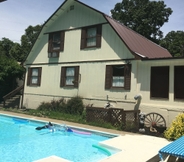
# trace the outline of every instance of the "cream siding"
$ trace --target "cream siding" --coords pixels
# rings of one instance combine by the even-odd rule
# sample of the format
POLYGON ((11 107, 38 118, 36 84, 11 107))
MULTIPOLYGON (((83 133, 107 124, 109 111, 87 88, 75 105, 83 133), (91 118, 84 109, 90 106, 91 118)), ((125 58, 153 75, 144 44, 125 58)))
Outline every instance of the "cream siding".
MULTIPOLYGON (((115 106, 115 107, 127 109, 134 109, 135 103, 134 96, 138 94, 142 94, 142 98, 140 108, 144 113, 155 112, 161 113, 165 118, 168 124, 170 123, 174 115, 175 115, 179 112, 183 111, 184 102, 180 102, 174 101, 174 66, 179 65, 184 65, 184 59, 178 60, 180 59, 142 61, 140 60, 132 60, 134 57, 116 33, 106 21, 103 15, 74 1, 67 1, 65 5, 46 23, 25 63, 29 67, 42 67, 41 86, 37 87, 25 86, 24 91, 24 97, 23 106, 30 108, 36 108, 42 101, 49 101, 63 97, 67 99, 72 97, 78 95, 84 98, 84 104, 93 104, 102 108, 107 101, 107 97, 115 106), (131 78, 131 90, 115 89, 105 90, 105 71, 106 65, 125 64, 124 59, 130 59, 132 67, 131 78), (169 100, 154 100, 150 99, 150 74, 152 66, 169 66, 170 70, 169 79, 169 100), (103 23, 102 28, 102 37, 101 48, 92 48, 80 50, 81 31, 81 27, 92 25, 103 23), (60 53, 60 58, 48 58, 48 32, 59 31, 60 30, 65 30, 65 36, 64 51, 60 53), (80 68, 79 72, 81 76, 81 79, 78 88, 74 88, 60 87, 61 67, 63 66, 79 66, 80 68), (74 10, 70 10, 70 5, 74 5, 74 10)), ((24 81, 27 83, 27 73, 24 81)))

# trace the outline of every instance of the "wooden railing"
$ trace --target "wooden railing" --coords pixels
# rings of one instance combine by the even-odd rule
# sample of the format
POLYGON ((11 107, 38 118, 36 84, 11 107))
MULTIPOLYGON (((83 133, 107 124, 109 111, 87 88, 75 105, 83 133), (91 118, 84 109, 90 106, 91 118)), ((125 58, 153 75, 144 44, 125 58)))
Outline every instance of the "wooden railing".
POLYGON ((3 105, 5 108, 6 100, 9 99, 14 96, 22 90, 23 90, 24 86, 23 84, 22 86, 18 87, 6 95, 4 96, 3 97, 4 102, 3 100, 3 105))
POLYGON ((126 110, 118 108, 109 108, 109 109, 94 107, 87 107, 86 110, 86 120, 87 122, 104 123, 110 123, 112 126, 121 128, 123 130, 131 131, 138 130, 139 125, 139 121, 138 116, 140 112, 140 110, 126 110))

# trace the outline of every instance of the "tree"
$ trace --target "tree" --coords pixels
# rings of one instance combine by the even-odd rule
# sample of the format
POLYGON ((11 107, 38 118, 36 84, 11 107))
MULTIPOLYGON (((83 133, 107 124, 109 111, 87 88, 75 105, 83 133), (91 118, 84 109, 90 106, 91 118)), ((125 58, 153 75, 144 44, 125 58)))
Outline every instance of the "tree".
MULTIPOLYGON (((8 57, 6 57, 8 56, 1 54, 5 52, 4 51, 0 51, 0 102, 2 99, 2 97, 11 91, 17 86, 16 82, 16 78, 22 79, 23 75, 25 71, 25 69, 21 66, 19 65, 17 61, 12 58, 8 57)), ((1 45, 1 41, 0 43, 1 45)))
POLYGON ((21 44, 17 43, 15 43, 7 38, 2 38, 4 39, 0 40, 0 102, 2 99, 2 97, 11 91, 16 88, 17 84, 16 85, 16 80, 17 78, 22 79, 24 74, 25 70, 20 64, 21 63, 24 61, 31 49, 40 31, 42 26, 41 25, 37 25, 35 26, 30 26, 25 30, 25 34, 21 36, 21 44))
POLYGON ((7 38, 2 38, 2 41, 0 41, 0 53, 1 57, 2 55, 10 58, 12 57, 10 53, 10 51, 14 44, 12 41, 7 38))
POLYGON ((161 38, 163 37, 163 32, 159 29, 165 24, 163 23, 168 22, 169 17, 172 13, 172 9, 170 8, 166 8, 166 6, 163 1, 159 1, 139 0, 122 0, 122 2, 115 5, 114 9, 111 10, 112 17, 117 20, 121 23, 149 39, 150 40, 156 42, 154 43, 158 43, 161 38))
POLYGON ((23 62, 29 53, 36 40, 39 33, 42 27, 42 25, 31 26, 30 24, 26 30, 25 28, 25 33, 26 34, 22 35, 21 40, 22 51, 24 56, 24 59, 23 62))
POLYGON ((168 51, 173 55, 171 56, 178 57, 184 57, 184 31, 173 31, 169 32, 160 42, 160 45, 165 48, 169 50, 168 51))

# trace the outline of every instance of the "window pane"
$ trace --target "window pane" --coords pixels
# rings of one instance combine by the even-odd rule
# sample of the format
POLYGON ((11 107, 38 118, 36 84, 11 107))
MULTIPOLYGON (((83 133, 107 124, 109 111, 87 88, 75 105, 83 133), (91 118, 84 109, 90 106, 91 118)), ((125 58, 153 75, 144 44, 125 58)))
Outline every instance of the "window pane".
POLYGON ((124 77, 122 76, 113 76, 112 86, 115 87, 124 87, 124 77))
POLYGON ((38 76, 38 69, 32 69, 32 76, 38 76))
POLYGON ((60 33, 56 33, 58 34, 53 34, 53 45, 52 43, 53 50, 61 49, 60 48, 60 33))
POLYGON ((96 46, 96 37, 94 38, 88 38, 87 41, 87 47, 92 46, 96 46))
POLYGON ((38 77, 33 76, 31 80, 31 83, 34 84, 38 84, 38 77))
POLYGON ((66 79, 66 85, 74 85, 73 80, 74 82, 74 77, 70 76, 67 76, 66 79))
POLYGON ((87 35, 88 39, 90 37, 96 37, 96 28, 89 28, 87 31, 87 35))
POLYGON ((124 87, 124 66, 113 66, 113 70, 112 85, 114 87, 124 87))
POLYGON ((96 36, 97 32, 96 34, 96 28, 89 28, 87 31, 87 47, 92 46, 96 46, 96 36))
POLYGON ((66 76, 74 76, 74 68, 67 68, 66 71, 66 76))
POLYGON ((74 79, 75 69, 73 68, 67 68, 66 71, 66 85, 74 85, 73 80, 74 82, 74 79))

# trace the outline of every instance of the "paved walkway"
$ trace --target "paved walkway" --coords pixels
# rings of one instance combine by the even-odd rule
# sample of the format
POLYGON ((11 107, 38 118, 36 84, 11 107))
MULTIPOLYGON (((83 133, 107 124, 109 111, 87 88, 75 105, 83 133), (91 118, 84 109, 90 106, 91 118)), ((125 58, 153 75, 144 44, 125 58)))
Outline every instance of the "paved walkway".
MULTIPOLYGON (((19 116, 37 120, 50 121, 53 123, 62 124, 64 124, 76 127, 80 127, 92 130, 96 130, 100 131, 114 134, 118 134, 120 136, 102 142, 101 144, 106 145, 109 147, 114 147, 118 149, 123 150, 122 151, 107 158, 100 161, 101 162, 157 162, 159 161, 151 160, 153 161, 149 160, 156 155, 158 154, 158 151, 169 143, 166 139, 152 136, 137 134, 126 132, 109 129, 98 127, 69 122, 65 121, 57 120, 53 119, 43 118, 33 116, 22 114, 10 112, 0 111, 0 113, 19 116)), ((67 160, 54 156, 50 156, 52 157, 47 157, 43 159, 38 160, 35 162, 67 162, 67 160)))

